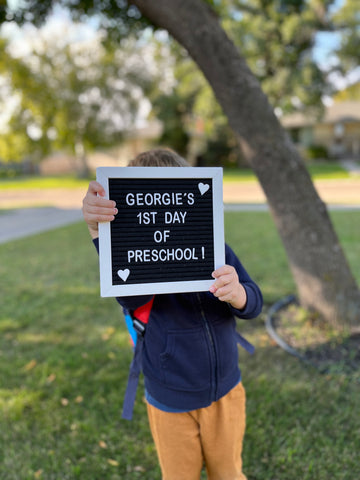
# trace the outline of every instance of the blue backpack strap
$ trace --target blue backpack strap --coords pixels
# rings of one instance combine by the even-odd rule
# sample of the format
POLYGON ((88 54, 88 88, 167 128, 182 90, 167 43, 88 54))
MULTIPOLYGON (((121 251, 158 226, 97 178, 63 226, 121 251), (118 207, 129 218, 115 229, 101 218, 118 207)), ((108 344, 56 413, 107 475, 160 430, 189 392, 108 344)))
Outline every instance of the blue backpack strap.
POLYGON ((241 336, 239 332, 236 331, 235 334, 236 335, 237 343, 241 345, 248 353, 253 354, 255 350, 255 347, 242 336, 241 336))
POLYGON ((129 420, 132 419, 134 403, 135 403, 137 389, 139 378, 142 368, 142 353, 146 328, 149 319, 154 297, 147 303, 130 313, 126 312, 125 317, 129 332, 133 340, 135 346, 133 359, 130 366, 128 381, 124 398, 123 407, 122 418, 129 420), (128 315, 128 320, 126 317, 128 315))
POLYGON ((135 403, 137 389, 140 373, 141 372, 142 354, 144 339, 144 332, 138 332, 135 347, 133 359, 130 367, 127 386, 124 399, 123 405, 122 418, 128 420, 132 419, 134 403, 135 403))

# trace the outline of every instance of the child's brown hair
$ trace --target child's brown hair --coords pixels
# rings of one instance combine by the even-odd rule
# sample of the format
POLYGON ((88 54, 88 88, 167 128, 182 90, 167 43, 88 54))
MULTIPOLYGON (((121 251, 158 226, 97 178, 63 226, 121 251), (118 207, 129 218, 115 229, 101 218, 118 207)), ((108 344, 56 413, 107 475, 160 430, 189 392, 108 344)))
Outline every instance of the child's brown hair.
POLYGON ((187 161, 174 151, 170 149, 166 148, 158 148, 156 149, 150 150, 139 154, 133 159, 129 161, 128 166, 135 167, 186 167, 190 166, 187 161))

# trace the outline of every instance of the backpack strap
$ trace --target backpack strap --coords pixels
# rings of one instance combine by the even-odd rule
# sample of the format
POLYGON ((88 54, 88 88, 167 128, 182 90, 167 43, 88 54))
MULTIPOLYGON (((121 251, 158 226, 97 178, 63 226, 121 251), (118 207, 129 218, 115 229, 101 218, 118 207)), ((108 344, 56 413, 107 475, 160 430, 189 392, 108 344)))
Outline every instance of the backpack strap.
POLYGON ((237 343, 241 345, 248 353, 253 354, 255 350, 255 347, 242 336, 239 332, 235 331, 236 339, 237 339, 237 343))
POLYGON ((133 322, 133 327, 136 332, 136 338, 134 354, 130 367, 128 379, 123 405, 122 418, 129 420, 132 420, 133 409, 135 401, 138 384, 142 363, 142 353, 146 328, 148 322, 154 298, 153 296, 149 302, 132 312, 131 315, 133 322))

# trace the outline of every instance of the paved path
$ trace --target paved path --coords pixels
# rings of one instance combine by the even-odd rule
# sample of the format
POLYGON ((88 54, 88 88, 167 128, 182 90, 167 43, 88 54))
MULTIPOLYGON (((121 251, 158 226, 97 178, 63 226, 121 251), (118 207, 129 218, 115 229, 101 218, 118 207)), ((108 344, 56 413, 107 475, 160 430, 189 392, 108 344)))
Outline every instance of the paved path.
MULTIPOLYGON (((319 180, 314 182, 315 187, 323 201, 328 204, 337 204, 360 205, 360 176, 352 178, 334 180, 319 180)), ((266 203, 266 197, 260 186, 257 182, 228 182, 224 184, 224 203, 266 203)))
POLYGON ((31 208, 17 209, 0 213, 0 244, 13 240, 21 238, 69 224, 79 221, 83 218, 80 209, 61 209, 54 207, 45 207, 43 208, 31 208))

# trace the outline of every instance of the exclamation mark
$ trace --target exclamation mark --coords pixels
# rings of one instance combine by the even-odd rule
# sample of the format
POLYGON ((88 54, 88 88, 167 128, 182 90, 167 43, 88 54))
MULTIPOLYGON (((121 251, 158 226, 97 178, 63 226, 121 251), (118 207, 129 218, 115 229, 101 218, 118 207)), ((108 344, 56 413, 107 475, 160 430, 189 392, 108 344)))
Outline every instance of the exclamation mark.
POLYGON ((203 247, 201 247, 202 253, 202 259, 206 258, 205 257, 205 248, 203 247))

